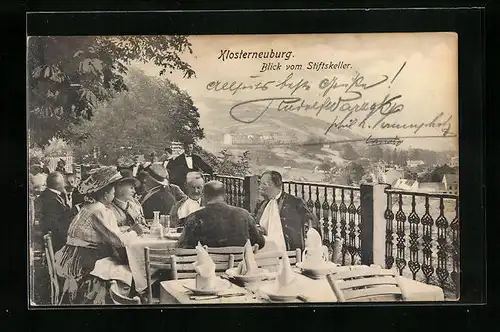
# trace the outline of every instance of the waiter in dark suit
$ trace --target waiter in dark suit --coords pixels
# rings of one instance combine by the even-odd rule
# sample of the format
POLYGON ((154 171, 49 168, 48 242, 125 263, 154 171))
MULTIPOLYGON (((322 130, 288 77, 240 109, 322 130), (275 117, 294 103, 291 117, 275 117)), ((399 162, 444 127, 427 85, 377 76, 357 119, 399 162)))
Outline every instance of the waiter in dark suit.
POLYGON ((186 176, 189 172, 198 172, 210 174, 213 174, 213 170, 207 163, 203 161, 201 157, 193 153, 194 147, 193 141, 189 140, 184 142, 183 146, 184 148, 184 153, 180 155, 172 161, 168 163, 168 170, 171 177, 171 183, 175 184, 180 187, 186 190, 185 186, 186 176))
POLYGON ((47 187, 40 195, 37 199, 37 204, 40 209, 40 224, 43 234, 47 234, 50 230, 52 233, 52 243, 54 251, 58 250, 66 243, 67 233, 70 221, 68 219, 71 208, 66 200, 65 191, 65 183, 64 176, 58 172, 53 172, 48 175, 47 180, 47 187))
POLYGON ((282 191, 282 177, 280 173, 276 171, 267 171, 262 174, 259 185, 259 192, 265 199, 256 209, 255 219, 266 236, 266 241, 273 241, 279 250, 284 250, 289 251, 299 248, 304 250, 306 229, 313 227, 320 233, 320 227, 319 222, 315 215, 310 211, 303 199, 294 196, 282 191))

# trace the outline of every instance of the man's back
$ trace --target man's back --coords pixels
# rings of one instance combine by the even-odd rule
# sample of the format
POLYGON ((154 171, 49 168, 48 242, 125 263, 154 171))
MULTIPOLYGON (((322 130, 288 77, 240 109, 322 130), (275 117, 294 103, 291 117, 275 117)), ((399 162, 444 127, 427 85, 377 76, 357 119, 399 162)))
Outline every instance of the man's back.
POLYGON ((254 219, 246 210, 236 207, 230 206, 224 203, 214 203, 206 206, 202 209, 190 215, 187 219, 184 232, 179 242, 179 246, 185 248, 194 248, 198 242, 209 247, 244 246, 248 238, 254 246, 256 242, 261 249, 265 245, 265 240, 257 229, 254 219))

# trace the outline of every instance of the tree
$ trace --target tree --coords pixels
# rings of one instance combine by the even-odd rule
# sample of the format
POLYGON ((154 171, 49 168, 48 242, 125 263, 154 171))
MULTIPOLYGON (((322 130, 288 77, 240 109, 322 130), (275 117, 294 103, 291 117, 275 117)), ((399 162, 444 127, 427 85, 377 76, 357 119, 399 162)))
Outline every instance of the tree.
POLYGON ((347 160, 355 160, 359 158, 359 156, 357 152, 356 152, 351 144, 346 144, 343 146, 343 150, 341 155, 342 157, 343 158, 347 160))
POLYGON ((178 141, 188 138, 196 140, 204 138, 204 133, 199 124, 199 112, 189 95, 167 79, 154 78, 146 75, 140 70, 132 69, 124 80, 129 90, 121 93, 110 102, 96 109, 91 120, 84 120, 80 124, 70 126, 67 136, 74 137, 74 141, 85 141, 79 146, 83 151, 83 155, 92 153, 94 147, 98 147, 101 155, 107 155, 109 162, 114 163, 122 154, 148 154, 153 151, 160 152, 173 141, 178 141))
POLYGON ((223 175, 227 175, 244 177, 249 174, 250 166, 249 162, 250 158, 250 151, 245 151, 241 156, 234 156, 231 152, 226 149, 220 151, 217 156, 205 150, 196 145, 194 151, 206 162, 211 166, 215 173, 223 175))
POLYGON ((370 160, 374 161, 378 161, 381 159, 383 159, 383 155, 384 155, 382 147, 378 146, 370 146, 368 149, 368 156, 370 160))
POLYGON ((454 169, 446 164, 442 166, 437 166, 431 173, 431 181, 434 182, 441 182, 445 174, 455 174, 454 169))
MULTIPOLYGON (((76 125, 83 121, 91 119, 98 105, 111 99, 117 93, 128 89, 123 79, 132 61, 152 62, 161 67, 160 76, 168 70, 181 70, 187 78, 195 75, 189 64, 181 60, 179 54, 187 52, 192 53, 191 45, 186 36, 60 36, 54 37, 30 37, 28 41, 28 86, 30 143, 42 146, 48 142, 52 137, 67 138, 69 125, 76 125)), ((86 137, 70 137, 81 140, 86 137)))

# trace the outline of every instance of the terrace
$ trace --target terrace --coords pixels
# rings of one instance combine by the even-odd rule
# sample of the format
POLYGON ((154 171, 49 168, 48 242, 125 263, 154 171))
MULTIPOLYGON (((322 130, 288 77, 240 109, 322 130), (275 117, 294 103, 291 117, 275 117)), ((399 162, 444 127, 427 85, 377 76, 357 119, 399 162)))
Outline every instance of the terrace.
MULTIPOLYGON (((375 264, 398 270, 400 275, 422 282, 439 286, 443 288, 446 300, 457 300, 459 296, 460 257, 459 228, 459 204, 457 195, 442 193, 431 193, 413 192, 397 190, 386 184, 371 184, 358 187, 319 183, 284 181, 283 190, 288 193, 303 198, 320 221, 323 243, 332 250, 334 241, 341 240, 344 244, 342 248, 342 265, 357 264, 375 264)), ((253 212, 259 200, 258 187, 258 176, 237 177, 222 175, 205 175, 210 180, 218 180, 225 184, 228 203, 253 212)))

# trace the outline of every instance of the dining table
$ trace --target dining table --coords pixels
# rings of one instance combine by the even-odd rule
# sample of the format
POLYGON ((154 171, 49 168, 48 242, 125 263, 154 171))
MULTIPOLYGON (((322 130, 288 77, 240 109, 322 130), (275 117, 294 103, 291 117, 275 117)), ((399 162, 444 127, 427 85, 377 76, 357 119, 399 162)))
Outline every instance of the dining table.
MULTIPOLYGON (((135 285, 136 292, 142 293, 147 287, 146 269, 145 264, 144 250, 147 246, 152 249, 160 249, 175 250, 177 243, 177 236, 173 235, 178 234, 175 229, 171 229, 169 232, 165 232, 165 236, 160 238, 158 235, 144 234, 130 241, 125 245, 130 269, 135 285), (170 233, 174 236, 169 237, 170 233)), ((153 274, 156 271, 152 270, 153 274)))
MULTIPOLYGON (((228 289, 221 294, 213 296, 195 296, 190 289, 195 287, 195 279, 185 279, 164 281, 160 283, 160 304, 189 304, 193 305, 216 304, 249 304, 268 303, 272 302, 263 290, 276 281, 272 279, 265 280, 244 285, 238 284, 233 281, 228 289)), ((285 303, 334 303, 338 301, 326 278, 320 279, 313 279, 301 273, 298 268, 293 267, 297 288, 301 291, 296 298, 285 303)), ((414 302, 429 302, 444 301, 444 294, 442 289, 438 286, 430 285, 401 276, 401 286, 404 290, 406 296, 405 301, 414 302)), ((342 266, 336 271, 344 271, 362 267, 364 266, 359 265, 357 266, 342 266)))

